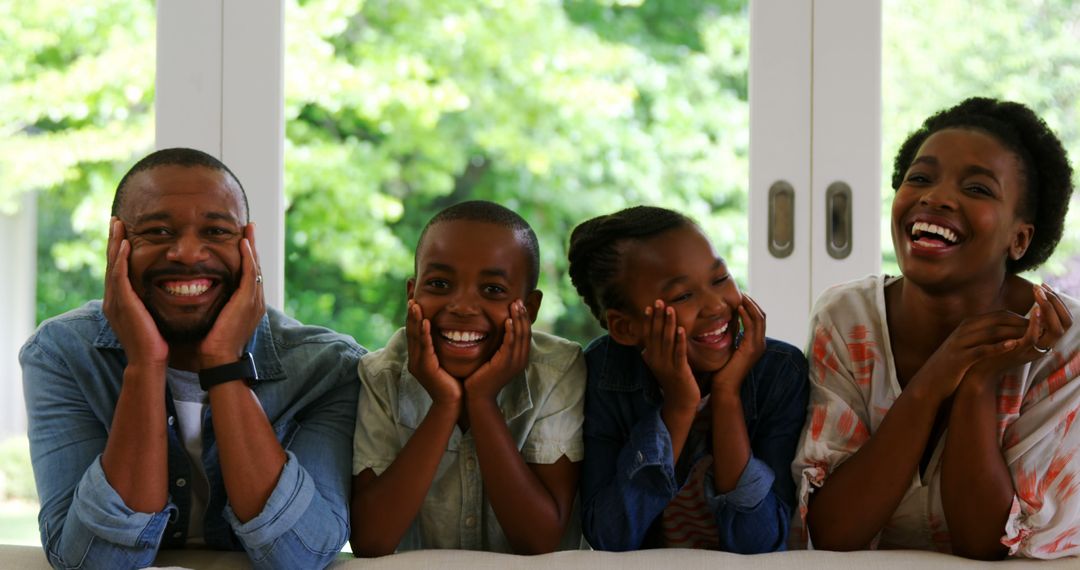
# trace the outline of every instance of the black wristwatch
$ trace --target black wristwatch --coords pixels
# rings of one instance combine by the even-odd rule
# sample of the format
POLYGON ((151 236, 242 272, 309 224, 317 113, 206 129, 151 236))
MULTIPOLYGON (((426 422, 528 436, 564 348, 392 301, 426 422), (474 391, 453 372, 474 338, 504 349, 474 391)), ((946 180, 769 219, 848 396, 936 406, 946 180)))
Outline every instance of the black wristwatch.
POLYGON ((244 352, 236 362, 201 370, 199 372, 200 387, 205 391, 218 384, 238 380, 244 380, 250 383, 258 378, 253 356, 250 352, 244 352))

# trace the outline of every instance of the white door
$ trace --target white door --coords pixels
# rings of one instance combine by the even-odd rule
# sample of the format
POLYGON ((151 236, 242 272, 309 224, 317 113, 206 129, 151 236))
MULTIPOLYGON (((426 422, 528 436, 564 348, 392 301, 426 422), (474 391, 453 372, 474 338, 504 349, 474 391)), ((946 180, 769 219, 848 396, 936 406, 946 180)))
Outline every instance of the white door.
POLYGON ((750 129, 750 292, 768 314, 768 335, 805 348, 808 318, 814 300, 828 286, 880 271, 880 118, 881 0, 751 0, 750 129))

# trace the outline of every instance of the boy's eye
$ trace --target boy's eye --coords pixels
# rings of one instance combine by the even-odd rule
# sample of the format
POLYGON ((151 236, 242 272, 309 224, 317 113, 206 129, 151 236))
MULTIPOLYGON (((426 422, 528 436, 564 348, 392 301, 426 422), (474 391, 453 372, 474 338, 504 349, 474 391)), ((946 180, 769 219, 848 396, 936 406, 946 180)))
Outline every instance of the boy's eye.
POLYGON ((501 295, 506 293, 506 289, 499 285, 486 285, 482 288, 484 293, 490 295, 501 295))
POLYGON ((450 285, 448 281, 444 279, 431 279, 426 282, 426 284, 429 288, 438 289, 448 289, 450 285))

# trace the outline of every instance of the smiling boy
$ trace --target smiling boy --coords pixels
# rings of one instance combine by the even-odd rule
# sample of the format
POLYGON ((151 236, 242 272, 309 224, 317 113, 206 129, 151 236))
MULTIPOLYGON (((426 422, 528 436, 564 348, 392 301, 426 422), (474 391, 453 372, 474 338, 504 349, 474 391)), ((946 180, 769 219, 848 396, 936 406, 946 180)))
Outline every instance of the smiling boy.
POLYGON ((576 343, 531 330, 543 296, 536 288, 539 270, 538 239, 525 220, 510 210, 491 202, 473 201, 454 205, 435 215, 422 232, 415 254, 415 276, 407 281, 408 311, 405 325, 383 347, 360 361, 361 391, 354 442, 351 544, 358 556, 379 556, 399 550, 444 548, 532 553, 579 546, 578 517, 572 516, 580 462, 583 458, 582 421, 585 370, 581 349, 576 343))

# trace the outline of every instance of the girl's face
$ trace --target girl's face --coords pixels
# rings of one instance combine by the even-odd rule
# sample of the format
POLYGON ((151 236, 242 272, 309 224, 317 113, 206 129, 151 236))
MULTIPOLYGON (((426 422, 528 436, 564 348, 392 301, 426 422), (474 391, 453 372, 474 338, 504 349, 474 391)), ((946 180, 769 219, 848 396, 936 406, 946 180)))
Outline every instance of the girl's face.
POLYGON ((939 131, 928 137, 918 151, 894 197, 892 208, 892 234, 899 265, 905 277, 926 286, 947 290, 972 282, 1002 282, 1007 258, 1019 259, 1027 249, 1034 231, 1033 226, 1018 216, 1018 208, 1026 190, 1019 158, 992 136, 981 131, 954 128, 939 131))
POLYGON ((613 337, 620 343, 645 346, 645 309, 659 300, 675 310, 677 324, 685 329, 687 338, 687 357, 692 371, 704 373, 719 370, 728 362, 734 349, 734 339, 739 329, 738 308, 742 302, 742 296, 734 279, 705 236, 696 226, 690 225, 666 231, 643 242, 630 242, 626 247, 621 278, 624 296, 630 304, 630 310, 609 309, 608 322, 613 337))

